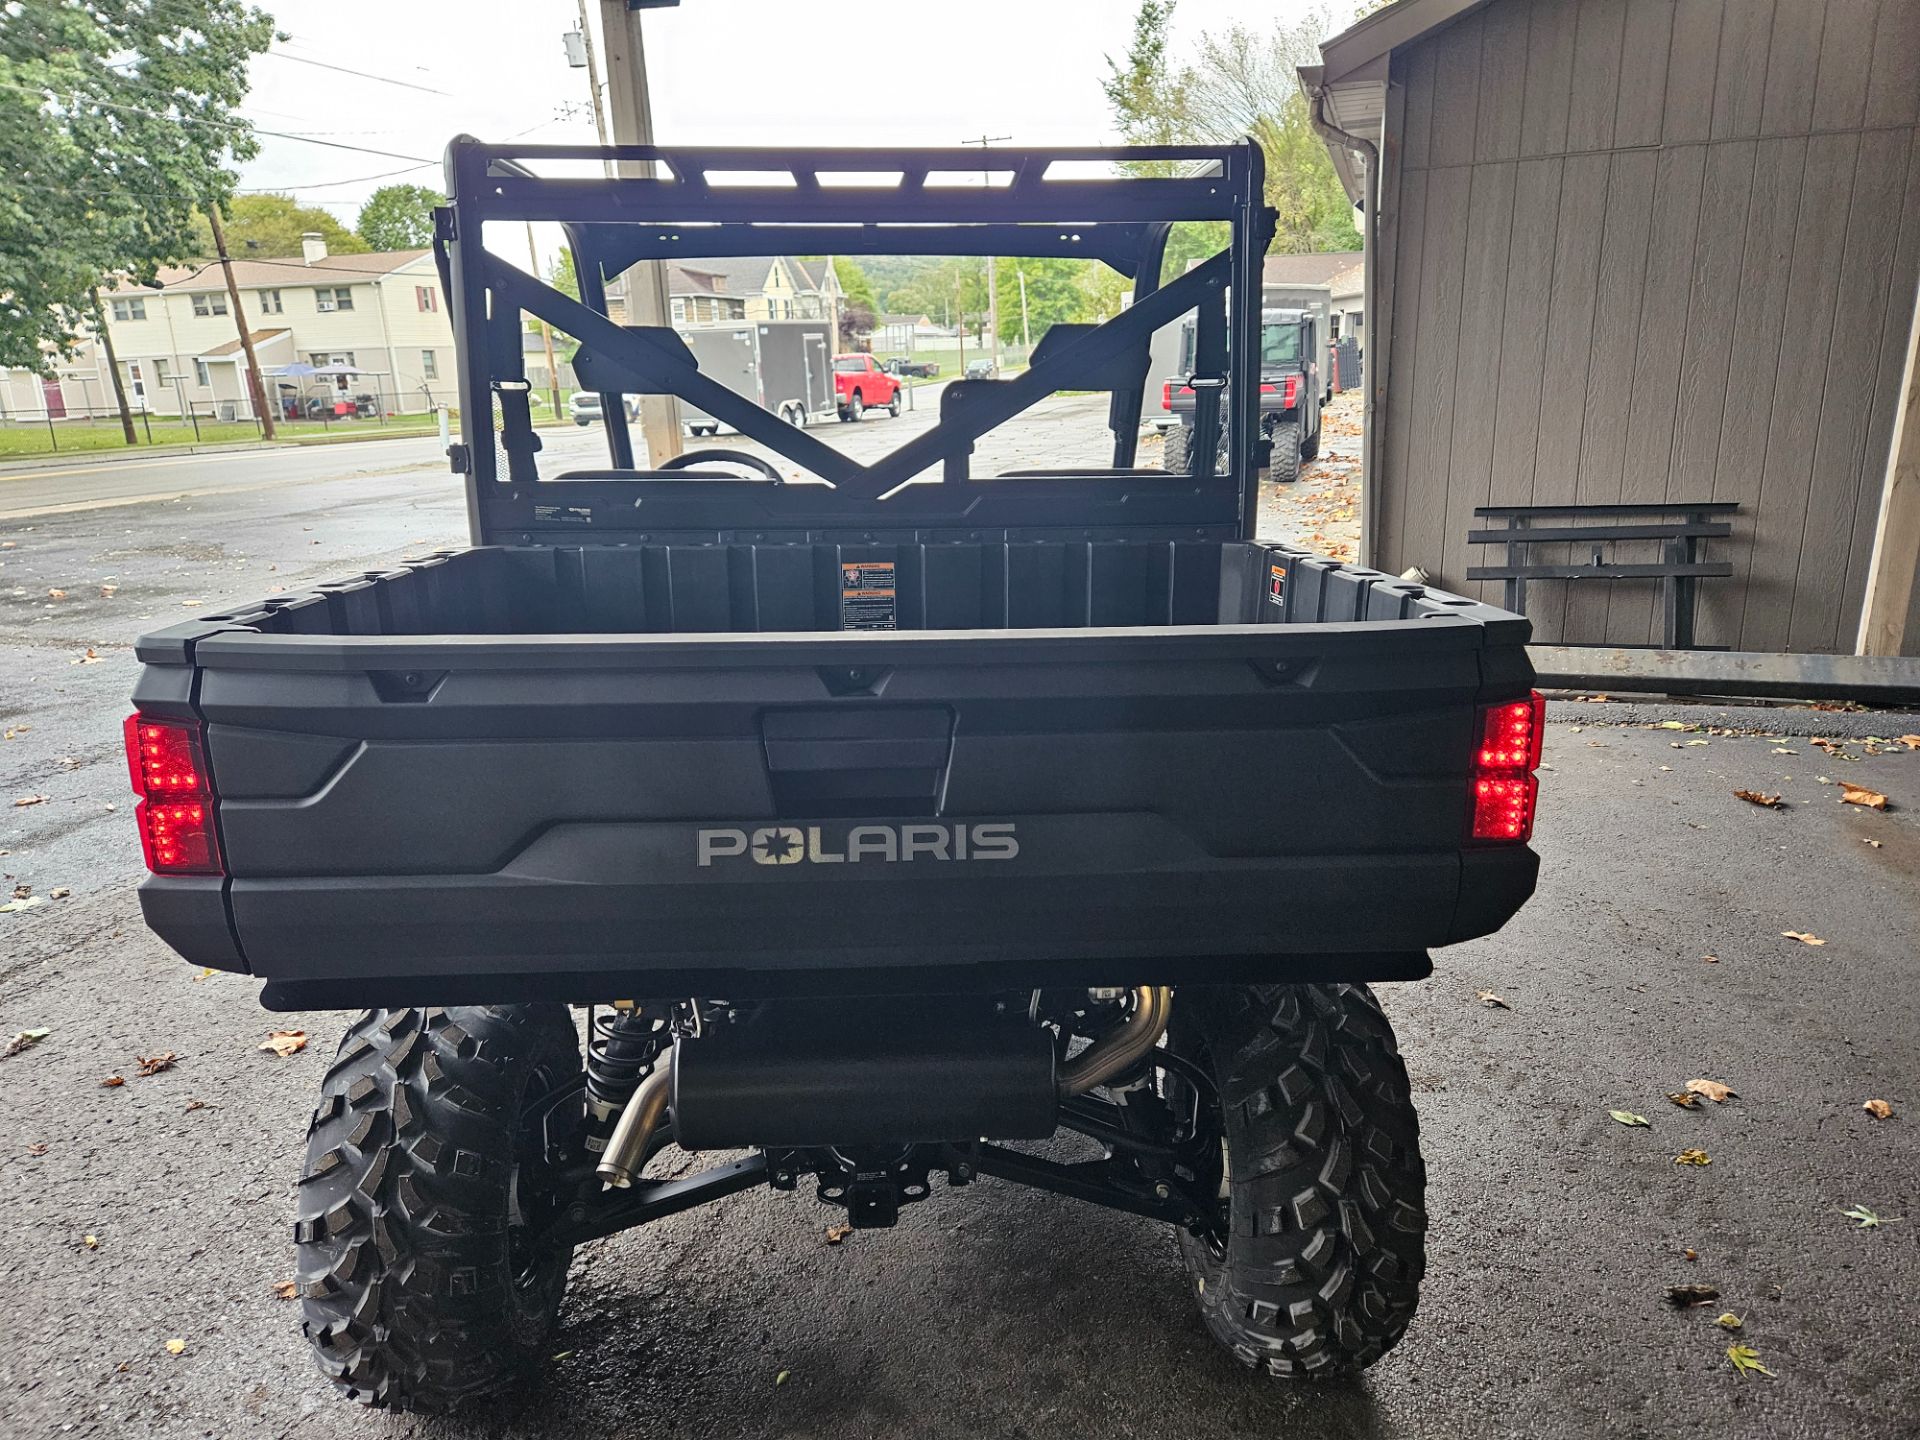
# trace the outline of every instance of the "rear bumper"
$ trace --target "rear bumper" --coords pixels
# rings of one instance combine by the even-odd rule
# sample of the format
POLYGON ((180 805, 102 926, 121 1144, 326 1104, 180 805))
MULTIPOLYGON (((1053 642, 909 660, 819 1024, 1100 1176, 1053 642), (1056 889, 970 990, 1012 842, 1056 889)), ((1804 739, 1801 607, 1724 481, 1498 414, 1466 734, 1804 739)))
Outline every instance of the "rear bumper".
POLYGON ((670 872, 646 879, 651 826, 558 826, 505 871, 491 875, 242 879, 184 895, 181 882, 156 876, 142 890, 148 924, 192 962, 243 969, 228 913, 268 984, 267 1003, 287 1008, 550 999, 578 1001, 679 992, 738 996, 792 993, 951 992, 1037 985, 1418 979, 1428 973, 1425 946, 1496 930, 1531 893, 1538 860, 1527 850, 1471 855, 1471 913, 1462 913, 1463 863, 1459 855, 1254 859, 1113 872, 1032 869, 1021 875, 932 866, 795 865, 712 866, 700 883, 670 872))

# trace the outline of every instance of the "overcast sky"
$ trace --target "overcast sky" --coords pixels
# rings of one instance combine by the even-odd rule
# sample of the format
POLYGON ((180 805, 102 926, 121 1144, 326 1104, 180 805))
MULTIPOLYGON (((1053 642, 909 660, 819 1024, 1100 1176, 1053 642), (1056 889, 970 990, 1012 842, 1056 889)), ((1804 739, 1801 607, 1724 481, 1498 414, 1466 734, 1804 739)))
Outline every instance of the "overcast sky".
MULTIPOLYGON (((946 145, 985 133, 1028 144, 1095 144, 1115 139, 1099 86, 1107 56, 1125 51, 1135 0, 685 0, 680 8, 651 12, 645 23, 656 132, 663 143, 737 144, 946 145)), ((578 21, 578 0, 262 0, 290 39, 252 64, 253 88, 245 112, 259 127, 301 134, 307 141, 262 137, 262 155, 242 168, 242 188, 288 191, 352 224, 359 205, 378 185, 400 179, 439 185, 437 160, 449 136, 465 131, 487 140, 593 143, 586 72, 567 67, 560 36, 578 21), (402 158, 327 148, 314 139, 394 153, 402 158), (383 178, 416 159, 435 159, 435 166, 383 178), (365 72, 405 86, 322 68, 323 64, 365 72), (578 118, 558 118, 572 104, 578 118)), ((1237 21, 1261 26, 1319 8, 1309 0, 1184 0, 1177 15, 1182 43, 1237 21)))

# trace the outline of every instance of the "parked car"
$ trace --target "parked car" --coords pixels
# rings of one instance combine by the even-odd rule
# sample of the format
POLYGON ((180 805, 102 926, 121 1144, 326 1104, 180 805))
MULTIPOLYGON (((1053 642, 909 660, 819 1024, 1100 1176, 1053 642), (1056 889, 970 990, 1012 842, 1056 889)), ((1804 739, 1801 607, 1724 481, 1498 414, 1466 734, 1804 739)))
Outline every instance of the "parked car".
POLYGON ((965 371, 965 378, 972 380, 995 378, 998 374, 997 367, 991 359, 983 358, 968 362, 965 371))
POLYGON ((919 378, 931 378, 937 376, 940 368, 937 362, 918 360, 908 357, 896 357, 886 362, 886 368, 895 375, 919 378))
POLYGON ((844 422, 858 422, 869 408, 884 405, 891 416, 899 416, 903 387, 899 380, 884 369, 870 353, 850 353, 835 356, 832 362, 838 418, 844 422))
MULTIPOLYGON (((575 424, 584 427, 601 421, 604 417, 600 394, 582 390, 573 392, 568 401, 569 412, 575 424)), ((639 406, 638 396, 623 396, 623 403, 629 420, 637 418, 639 406)))

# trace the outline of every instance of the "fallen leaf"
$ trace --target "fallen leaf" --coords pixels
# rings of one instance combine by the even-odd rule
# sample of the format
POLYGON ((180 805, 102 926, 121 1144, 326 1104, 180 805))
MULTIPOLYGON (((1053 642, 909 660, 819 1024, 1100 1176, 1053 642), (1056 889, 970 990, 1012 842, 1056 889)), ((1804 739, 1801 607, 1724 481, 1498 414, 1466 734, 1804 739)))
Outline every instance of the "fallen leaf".
POLYGON ((1807 932, 1786 931, 1781 933, 1784 938, 1790 938, 1810 946, 1823 946, 1827 944, 1826 940, 1807 932))
POLYGON ((258 1047, 261 1051, 269 1051, 282 1058, 287 1058, 303 1050, 307 1044, 306 1031, 295 1031, 277 1030, 271 1032, 267 1040, 258 1047))
POLYGON ((1725 1353, 1736 1370, 1743 1375, 1757 1374, 1773 1377, 1774 1373, 1765 1367, 1761 1362, 1758 1351, 1749 1346, 1730 1346, 1725 1353))
POLYGON ((1645 1117, 1622 1110, 1609 1110, 1610 1117, 1621 1125, 1631 1127, 1650 1127, 1650 1123, 1645 1117))
POLYGON ((50 588, 47 592, 48 597, 55 600, 61 600, 67 598, 67 593, 64 589, 50 588))
POLYGON ((828 1244, 837 1245, 846 1239, 853 1231, 853 1225, 845 1223, 837 1223, 826 1227, 825 1236, 828 1244))
POLYGON ((1696 1148, 1689 1148, 1679 1153, 1675 1158, 1675 1164, 1702 1167, 1709 1166, 1712 1162, 1707 1152, 1696 1148))
POLYGON ((1478 990, 1476 994, 1478 1000, 1488 1008, 1495 1008, 1512 1009, 1511 1005, 1502 997, 1490 990, 1478 990))
POLYGON ((70 887, 61 886, 52 888, 49 892, 49 898, 56 901, 70 897, 71 893, 70 887))
POLYGON ((12 898, 16 900, 25 900, 32 894, 31 886, 24 883, 16 884, 12 892, 12 898))
POLYGON ((195 982, 203 981, 218 972, 212 967, 203 967, 199 972, 192 977, 195 982))
POLYGON ((1683 1259, 1690 1262, 1694 1262, 1698 1260, 1698 1255, 1696 1250, 1689 1248, 1683 1251, 1683 1259))
POLYGON ((26 1145, 26 1153, 31 1157, 37 1158, 45 1156, 48 1152, 49 1148, 45 1142, 34 1142, 26 1145))
POLYGON ((13 802, 14 808, 24 808, 39 805, 48 802, 49 797, 42 794, 36 794, 18 798, 13 802))
POLYGON ((785 1384, 789 1378, 791 1372, 787 1370, 781 1370, 776 1376, 775 1383, 776 1387, 785 1384))
POLYGON ((196 1098, 189 1098, 183 1113, 190 1113, 207 1108, 212 1108, 210 1103, 196 1098))
POLYGON ((1710 1303, 1719 1298, 1719 1291, 1714 1285, 1701 1283, 1689 1283, 1668 1286, 1665 1291, 1668 1302, 1677 1308, 1685 1308, 1710 1303))
POLYGON ((1841 803, 1857 805, 1878 810, 1887 810, 1889 801, 1884 794, 1843 780, 1840 783, 1843 791, 1841 803))
POLYGON ((1666 1098, 1675 1105, 1681 1108, 1692 1109, 1698 1108, 1701 1102, 1699 1095, 1689 1092, 1668 1092, 1666 1098))
POLYGON ((1703 957, 1703 963, 1712 964, 1720 963, 1718 955, 1708 955, 1703 957))
POLYGON ((1736 790, 1732 792, 1734 796, 1757 806, 1768 808, 1783 808, 1783 800, 1780 794, 1768 794, 1747 790, 1736 790))
POLYGON ((116 1073, 103 1078, 100 1082, 100 1086, 104 1088, 117 1088, 125 1085, 125 1079, 116 1073))
POLYGON ((1744 1323, 1742 1318, 1732 1312, 1723 1312, 1713 1323, 1726 1330, 1733 1331, 1741 1329, 1744 1323))
POLYGON ((1690 732, 1699 728, 1691 723, 1674 720, 1664 720, 1656 723, 1653 728, 1664 730, 1690 732))
POLYGON ((1686 746, 1704 746, 1710 744, 1710 741, 1705 739, 1696 739, 1685 742, 1686 746))
POLYGON ((1724 1103, 1729 1097, 1737 1097, 1738 1092, 1723 1083, 1705 1079, 1694 1079, 1687 1082, 1684 1088, 1688 1092, 1701 1096, 1718 1104, 1724 1103))
POLYGON ((0 1053, 0 1058, 10 1057, 34 1046, 51 1033, 49 1029, 42 1027, 17 1032, 0 1053))
POLYGON ((1795 755, 1798 753, 1795 749, 1780 747, 1775 747, 1769 753, 1785 755, 1795 755))
POLYGON ((293 1300, 299 1291, 296 1281, 282 1281, 274 1284, 273 1291, 276 1297, 283 1300, 293 1300))
POLYGON ((1882 1099, 1869 1099, 1863 1103, 1862 1108, 1870 1113, 1877 1119, 1884 1120, 1890 1118, 1893 1112, 1889 1102, 1882 1099))
POLYGON ((81 658, 71 663, 82 665, 100 663, 102 658, 98 655, 93 647, 88 647, 81 658))
POLYGON ((565 1360, 571 1357, 575 1352, 571 1350, 556 1353, 551 1358, 551 1363, 557 1363, 565 1360))
POLYGON ((1844 1217, 1856 1222, 1856 1227, 1861 1229, 1878 1228, 1883 1222, 1881 1217, 1875 1212, 1865 1206, 1857 1204, 1849 1209, 1840 1212, 1844 1217))
POLYGON ((1896 737, 1898 743, 1909 749, 1920 750, 1920 735, 1909 734, 1896 737))
POLYGON ((1879 840, 1866 837, 1862 837, 1864 843, 1873 848, 1883 848, 1883 842, 1879 840))
POLYGON ((98 1237, 92 1234, 88 1234, 83 1237, 82 1244, 89 1250, 97 1249, 99 1245, 98 1237))
POLYGON ((142 1077, 148 1077, 173 1068, 180 1058, 175 1052, 167 1051, 148 1056, 136 1056, 138 1074, 142 1077))
POLYGON ((112 598, 117 593, 118 585, 103 584, 98 587, 100 598, 112 598))
POLYGON ((187 1347, 187 1342, 180 1338, 172 1338, 165 1341, 165 1348, 168 1353, 176 1356, 184 1353, 187 1347))

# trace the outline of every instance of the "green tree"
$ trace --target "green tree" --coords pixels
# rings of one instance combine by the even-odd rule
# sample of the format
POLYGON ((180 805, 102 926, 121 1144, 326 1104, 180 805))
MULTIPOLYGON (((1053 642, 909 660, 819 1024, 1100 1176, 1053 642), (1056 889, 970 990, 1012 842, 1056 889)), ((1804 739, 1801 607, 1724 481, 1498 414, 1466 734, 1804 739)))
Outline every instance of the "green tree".
POLYGON ((229 198, 237 179, 228 162, 250 159, 258 147, 236 109, 246 95, 247 61, 275 38, 271 17, 237 0, 167 0, 163 3, 127 3, 123 0, 17 0, 0 7, 0 283, 0 363, 45 372, 52 354, 69 354, 91 310, 90 291, 123 274, 147 281, 161 265, 193 255, 195 208, 229 198))
POLYGON ((847 304, 860 306, 871 314, 878 314, 880 309, 870 280, 860 265, 849 257, 836 256, 833 261, 834 273, 847 304))
MULTIPOLYGON (((1131 47, 1122 61, 1109 58, 1104 90, 1118 130, 1131 143, 1224 143, 1251 135, 1261 145, 1266 163, 1266 201, 1278 212, 1272 251, 1294 253, 1360 248, 1352 211, 1320 137, 1312 130, 1296 78, 1296 66, 1318 59, 1318 40, 1338 26, 1330 10, 1315 10, 1294 23, 1258 31, 1239 24, 1203 36, 1190 59, 1176 59, 1170 34, 1174 0, 1141 0, 1131 47)), ((1163 274, 1172 275, 1226 243, 1224 226, 1176 225, 1163 274)))
POLYGON ((446 203, 446 197, 438 191, 417 184, 392 184, 377 189, 360 209, 355 227, 363 240, 374 250, 387 251, 427 247, 432 243, 433 233, 432 209, 446 203))
MULTIPOLYGON (((302 252, 302 234, 318 232, 332 254, 365 253, 372 247, 323 208, 301 206, 293 196, 282 193, 236 196, 223 209, 228 250, 237 258, 298 257, 302 252)), ((205 258, 215 253, 211 230, 203 214, 194 216, 195 255, 205 258)))

